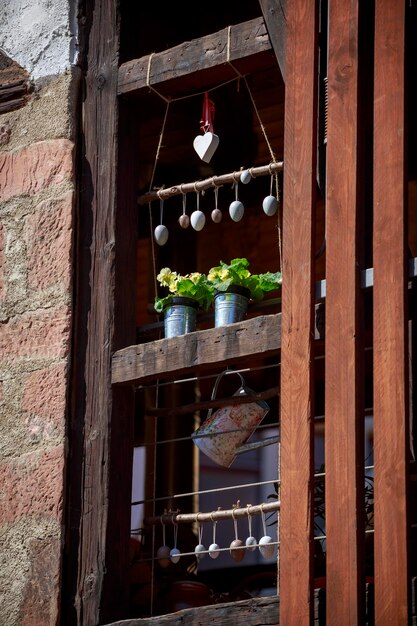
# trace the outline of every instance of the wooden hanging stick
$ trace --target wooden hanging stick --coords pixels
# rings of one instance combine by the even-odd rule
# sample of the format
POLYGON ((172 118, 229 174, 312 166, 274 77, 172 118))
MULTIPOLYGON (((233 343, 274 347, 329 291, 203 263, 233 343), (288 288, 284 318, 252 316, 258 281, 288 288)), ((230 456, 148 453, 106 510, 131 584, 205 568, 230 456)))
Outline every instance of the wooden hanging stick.
MULTIPOLYGON (((138 197, 137 201, 139 205, 145 205, 158 199, 164 200, 180 194, 191 192, 202 191, 214 187, 218 187, 228 183, 236 183, 236 179, 238 179, 242 171, 234 172, 217 176, 213 176, 207 179, 189 183, 185 183, 156 191, 150 191, 138 197)), ((283 170, 283 161, 273 162, 267 165, 257 167, 247 168, 253 178, 270 174, 283 170)))

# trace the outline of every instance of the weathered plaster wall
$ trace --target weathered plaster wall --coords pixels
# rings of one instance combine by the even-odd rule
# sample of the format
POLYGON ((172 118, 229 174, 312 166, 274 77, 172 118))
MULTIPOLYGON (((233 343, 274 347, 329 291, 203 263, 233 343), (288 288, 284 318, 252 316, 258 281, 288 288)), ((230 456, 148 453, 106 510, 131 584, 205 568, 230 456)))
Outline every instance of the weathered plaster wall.
POLYGON ((31 100, 24 108, 0 116, 0 506, 0 623, 9 626, 51 626, 59 623, 59 614, 64 526, 64 508, 66 449, 66 428, 72 318, 72 295, 75 188, 75 120, 79 70, 71 65, 70 5, 64 0, 30 2, 7 0, 0 4, 0 46, 31 73, 35 86, 31 100))

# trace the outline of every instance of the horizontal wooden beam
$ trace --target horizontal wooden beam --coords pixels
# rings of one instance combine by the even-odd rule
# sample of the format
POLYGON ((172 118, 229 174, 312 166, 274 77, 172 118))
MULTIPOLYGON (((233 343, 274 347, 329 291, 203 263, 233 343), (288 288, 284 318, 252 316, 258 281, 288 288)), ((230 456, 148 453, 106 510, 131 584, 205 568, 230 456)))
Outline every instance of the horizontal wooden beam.
POLYGON ((253 356, 263 358, 277 354, 281 344, 281 313, 256 317, 237 323, 190 333, 176 337, 164 339, 128 347, 115 352, 112 359, 112 384, 133 384, 157 378, 170 378, 177 377, 190 370, 198 372, 202 368, 215 367, 219 369, 224 368, 234 362, 253 356))
MULTIPOLYGON (((269 53, 270 65, 276 62, 263 18, 262 17, 228 27, 218 32, 180 44, 176 47, 129 61, 119 67, 118 94, 125 94, 155 87, 160 93, 164 92, 163 85, 179 79, 191 91, 205 87, 211 71, 216 70, 213 81, 232 79, 240 73, 244 73, 265 67, 265 53, 269 53)), ((165 90, 165 97, 172 97, 172 91, 165 90)))

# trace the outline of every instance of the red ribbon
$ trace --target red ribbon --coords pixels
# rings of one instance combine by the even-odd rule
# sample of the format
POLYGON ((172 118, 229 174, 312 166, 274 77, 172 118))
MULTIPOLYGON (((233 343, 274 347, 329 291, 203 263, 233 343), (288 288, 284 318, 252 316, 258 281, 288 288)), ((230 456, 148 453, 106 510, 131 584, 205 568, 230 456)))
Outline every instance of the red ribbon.
POLYGON ((205 133, 209 131, 213 134, 213 122, 215 111, 215 105, 213 101, 209 99, 208 92, 205 92, 204 97, 202 114, 202 118, 200 121, 200 129, 205 133))

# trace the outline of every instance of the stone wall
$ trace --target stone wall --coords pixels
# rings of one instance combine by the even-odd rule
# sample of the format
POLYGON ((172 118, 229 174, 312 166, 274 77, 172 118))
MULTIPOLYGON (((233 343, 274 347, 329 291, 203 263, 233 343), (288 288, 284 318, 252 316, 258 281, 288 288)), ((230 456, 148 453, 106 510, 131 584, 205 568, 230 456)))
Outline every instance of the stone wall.
POLYGON ((9 626, 51 626, 59 623, 59 613, 62 561, 66 451, 66 427, 71 337, 75 191, 75 108, 78 80, 74 67, 59 75, 37 81, 30 102, 23 108, 0 116, 0 486, 0 623, 9 626))

